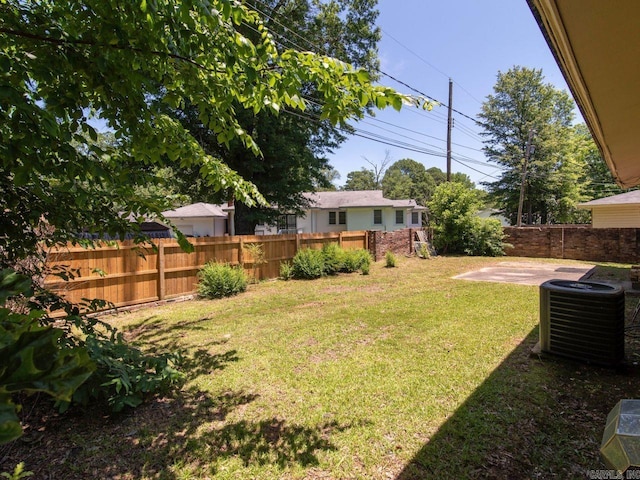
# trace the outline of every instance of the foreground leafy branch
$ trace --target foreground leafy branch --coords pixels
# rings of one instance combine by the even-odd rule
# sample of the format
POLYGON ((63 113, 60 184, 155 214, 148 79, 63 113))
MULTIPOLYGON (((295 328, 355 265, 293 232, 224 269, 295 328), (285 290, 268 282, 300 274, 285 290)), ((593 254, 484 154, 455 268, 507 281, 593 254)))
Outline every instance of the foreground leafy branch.
POLYGON ((64 333, 61 329, 39 325, 39 320, 46 312, 34 309, 27 314, 15 313, 5 306, 7 301, 16 295, 30 295, 30 279, 9 270, 2 270, 0 274, 0 357, 2 361, 0 368, 0 444, 13 440, 23 434, 17 414, 17 407, 12 401, 12 394, 20 392, 43 392, 60 401, 70 401, 74 392, 91 374, 96 369, 85 349, 63 347, 60 340, 64 333))

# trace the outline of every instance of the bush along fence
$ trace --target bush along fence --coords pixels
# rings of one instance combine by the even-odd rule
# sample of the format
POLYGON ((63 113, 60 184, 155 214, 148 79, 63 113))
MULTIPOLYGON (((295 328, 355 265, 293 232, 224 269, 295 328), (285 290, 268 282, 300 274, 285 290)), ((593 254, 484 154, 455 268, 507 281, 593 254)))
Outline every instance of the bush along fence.
POLYGON ((51 274, 45 280, 45 287, 62 294, 71 302, 82 303, 84 299, 102 299, 118 307, 168 300, 195 294, 199 270, 207 263, 213 261, 242 266, 248 275, 259 280, 279 277, 280 263, 292 260, 298 250, 307 248, 320 249, 327 243, 337 243, 346 250, 359 249, 368 249, 368 232, 364 231, 321 233, 291 235, 207 237, 190 239, 195 252, 185 254, 174 239, 153 239, 154 247, 136 245, 132 241, 112 242, 105 246, 87 249, 77 246, 53 249, 47 255, 47 262, 52 271, 63 267, 73 275, 67 281, 51 274), (264 255, 259 264, 253 260, 251 244, 260 244, 264 255))

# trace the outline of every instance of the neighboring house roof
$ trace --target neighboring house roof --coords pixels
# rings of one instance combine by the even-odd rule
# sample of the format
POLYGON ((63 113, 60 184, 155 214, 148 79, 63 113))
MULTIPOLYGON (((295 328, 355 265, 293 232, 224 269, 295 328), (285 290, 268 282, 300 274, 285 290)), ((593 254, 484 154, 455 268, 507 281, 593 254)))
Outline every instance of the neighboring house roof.
POLYGON ((426 207, 420 206, 413 200, 409 200, 403 199, 399 200, 395 200, 384 198, 382 190, 364 190, 360 191, 333 191, 309 193, 303 193, 304 197, 310 202, 311 208, 322 209, 333 209, 356 208, 366 207, 371 208, 381 207, 404 208, 410 208, 416 210, 426 210, 426 207))
POLYGON ((640 205, 640 190, 637 190, 628 192, 598 199, 578 204, 578 208, 589 209, 593 207, 608 206, 631 205, 640 205))
POLYGON ((527 0, 530 7, 589 127, 606 163, 618 183, 625 188, 640 184, 640 116, 640 90, 637 85, 640 74, 640 64, 637 51, 640 44, 640 29, 637 24, 640 17, 640 0, 527 0))
POLYGON ((219 205, 200 202, 175 209, 162 212, 166 218, 178 218, 201 217, 222 217, 226 218, 228 216, 227 211, 229 207, 219 205))

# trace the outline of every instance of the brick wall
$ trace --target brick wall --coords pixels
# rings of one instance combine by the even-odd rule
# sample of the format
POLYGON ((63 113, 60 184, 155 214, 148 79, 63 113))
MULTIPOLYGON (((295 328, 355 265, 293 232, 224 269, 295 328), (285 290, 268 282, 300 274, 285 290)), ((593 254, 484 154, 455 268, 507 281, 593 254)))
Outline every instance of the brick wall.
POLYGON ((507 255, 541 258, 549 258, 626 263, 640 263, 640 257, 638 248, 640 244, 640 229, 632 228, 619 228, 595 229, 588 226, 545 226, 527 227, 505 227, 504 231, 508 238, 504 240, 514 246, 504 250, 507 255))
POLYGON ((415 229, 403 229, 390 232, 382 231, 369 231, 369 249, 374 257, 375 261, 381 260, 385 255, 388 250, 394 253, 404 255, 413 253, 413 241, 415 229))

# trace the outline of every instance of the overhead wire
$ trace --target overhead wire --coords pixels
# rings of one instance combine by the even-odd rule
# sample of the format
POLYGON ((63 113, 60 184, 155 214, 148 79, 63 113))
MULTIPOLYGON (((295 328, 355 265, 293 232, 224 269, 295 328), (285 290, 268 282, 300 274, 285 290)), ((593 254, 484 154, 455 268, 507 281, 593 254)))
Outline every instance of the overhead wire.
MULTIPOLYGON (((354 132, 339 128, 343 132, 381 143, 411 151, 439 157, 446 157, 446 152, 438 152, 386 137, 351 126, 356 131, 354 132)), ((305 42, 317 51, 323 52, 323 50, 309 40, 280 22, 276 18, 253 5, 255 10, 266 18, 305 42)), ((376 69, 377 72, 429 100, 442 106, 449 107, 445 103, 441 102, 434 97, 385 72, 380 69, 376 69)), ((456 154, 452 159, 465 167, 489 177, 495 178, 492 174, 487 174, 467 165, 467 161, 482 165, 489 165, 485 163, 460 154, 456 154)), ((433 110, 428 114, 411 109, 409 111, 419 114, 426 118, 443 123, 447 122, 445 114, 433 110)), ((457 127, 461 133, 477 141, 482 139, 470 128, 459 121, 457 127)), ((442 150, 442 148, 381 127, 375 127, 416 142, 442 150)), ((277 36, 298 50, 305 50, 302 46, 280 33, 272 31, 272 34, 277 36)), ((452 107, 451 110, 462 117, 472 121, 475 125, 481 125, 476 119, 452 107)), ((285 108, 285 112, 313 121, 321 121, 308 115, 303 115, 285 108)), ((411 50, 409 51, 440 73, 446 76, 446 74, 435 67, 411 50)), ((277 15, 281 15, 270 6, 261 0, 254 1, 272 10, 277 15)), ((440 141, 444 140, 418 132, 411 132, 433 138, 440 141)), ((458 146, 474 150, 481 151, 472 147, 456 144, 458 146)), ((386 123, 397 128, 408 129, 378 120, 382 123, 386 123)), ((283 48, 289 48, 284 43, 277 41, 283 48)), ((247 26, 257 32, 251 25, 247 26)), ((378 119, 370 116, 373 121, 378 119)))
MULTIPOLYGON (((410 48, 408 47, 388 32, 381 28, 380 30, 382 31, 384 35, 388 37, 417 58, 425 64, 446 78, 452 79, 452 76, 444 72, 428 61, 423 57, 410 48)), ((454 80, 451 81, 456 85, 463 91, 472 99, 481 105, 484 103, 474 97, 467 89, 458 82, 454 80)))
MULTIPOLYGON (((438 100, 434 97, 416 88, 388 73, 378 68, 376 71, 382 75, 387 77, 399 84, 424 97, 443 106, 448 108, 447 104, 438 100)), ((315 50, 326 54, 322 49, 308 39, 304 37, 280 22, 272 16, 261 10, 254 7, 256 10, 267 18, 304 41, 315 49, 315 50)), ((452 107, 452 111, 474 122, 479 124, 476 119, 452 107)), ((259 3, 272 10, 276 15, 280 15, 279 12, 275 12, 268 4, 261 0, 255 0, 255 2, 259 3)), ((299 49, 303 49, 294 42, 290 41, 290 43, 299 49)))

